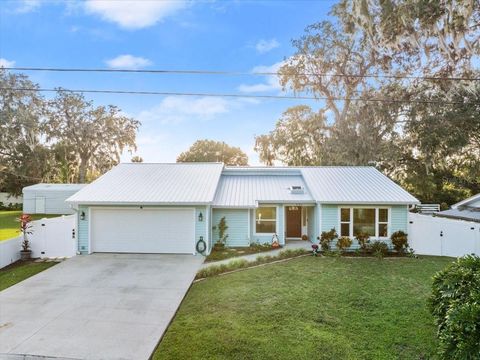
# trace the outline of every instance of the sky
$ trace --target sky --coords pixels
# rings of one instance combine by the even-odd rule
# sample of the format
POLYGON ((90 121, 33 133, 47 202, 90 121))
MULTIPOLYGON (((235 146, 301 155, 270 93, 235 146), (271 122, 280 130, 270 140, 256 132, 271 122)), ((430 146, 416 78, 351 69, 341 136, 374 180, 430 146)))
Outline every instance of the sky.
MULTIPOLYGON (((335 1, 236 1, 74 0, 70 1, 52 0, 3 0, 0 9, 0 66, 78 68, 198 70, 245 72, 275 72, 282 62, 296 52, 290 40, 300 38, 308 25, 328 18, 328 12, 335 1)), ((149 96, 108 94, 86 94, 86 99, 93 100, 95 105, 116 105, 126 114, 142 122, 137 138, 138 150, 133 154, 124 154, 121 161, 129 161, 133 155, 141 156, 145 162, 174 162, 177 156, 198 139, 213 139, 240 147, 248 156, 250 165, 259 165, 259 159, 254 150, 254 136, 270 132, 284 110, 289 107, 301 104, 308 104, 315 108, 318 104, 312 101, 208 97, 149 96)), ((25 73, 42 88, 99 89, 146 91, 242 94, 247 95, 285 95, 275 77, 244 75, 209 75, 97 73, 62 73, 29 71, 25 73)), ((46 97, 54 96, 45 92, 46 97)))

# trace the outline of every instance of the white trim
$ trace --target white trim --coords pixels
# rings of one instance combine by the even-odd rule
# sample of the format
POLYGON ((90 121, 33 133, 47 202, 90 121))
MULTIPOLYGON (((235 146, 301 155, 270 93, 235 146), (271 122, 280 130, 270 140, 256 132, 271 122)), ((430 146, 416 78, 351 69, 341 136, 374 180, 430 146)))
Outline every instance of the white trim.
POLYGON ((250 245, 251 243, 251 224, 250 209, 247 209, 247 227, 248 231, 247 234, 247 238, 250 245))
POLYGON ((91 207, 88 207, 88 214, 87 212, 88 220, 88 249, 87 254, 92 254, 91 236, 91 207))
MULTIPOLYGON (((204 240, 206 245, 205 254, 208 254, 209 252, 209 206, 206 206, 205 209, 205 214, 204 218, 205 224, 205 236, 204 240)), ((195 249, 196 251, 196 247, 195 245, 195 249)), ((196 234, 195 235, 196 237, 196 234)))
MULTIPOLYGON (((350 208, 349 236, 347 236, 351 238, 355 238, 353 231, 354 223, 354 218, 353 213, 355 208, 358 209, 375 209, 375 226, 374 224, 375 235, 370 237, 375 239, 382 240, 389 240, 391 233, 391 226, 392 206, 385 206, 381 204, 378 206, 370 205, 372 206, 352 205, 348 206, 347 204, 344 205, 340 204, 337 208, 338 220, 338 228, 339 236, 341 236, 341 227, 342 223, 348 223, 341 221, 341 208, 350 208), (378 236, 379 232, 378 230, 379 224, 379 209, 388 209, 387 237, 382 237, 378 236)), ((385 222, 381 222, 382 224, 385 222)))
MULTIPOLYGON (((254 214, 253 212, 254 226, 254 236, 272 236, 276 234, 277 234, 278 237, 278 233, 279 215, 278 206, 266 205, 261 205, 257 208, 256 208, 254 214), (257 223, 256 216, 256 210, 262 208, 262 207, 267 208, 275 208, 276 210, 275 228, 275 232, 271 233, 257 233, 256 230, 256 221, 257 223)), ((273 219, 269 219, 265 221, 273 221, 273 219)))

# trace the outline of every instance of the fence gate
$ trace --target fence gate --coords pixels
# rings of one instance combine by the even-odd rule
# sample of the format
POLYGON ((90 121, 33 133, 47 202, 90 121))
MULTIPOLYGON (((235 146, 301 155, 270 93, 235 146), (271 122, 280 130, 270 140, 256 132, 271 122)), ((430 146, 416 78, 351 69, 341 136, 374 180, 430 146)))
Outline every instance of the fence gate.
POLYGON ((34 257, 39 257, 43 258, 48 257, 70 257, 75 255, 77 250, 75 229, 76 227, 75 223, 76 219, 75 215, 71 215, 45 219, 43 219, 32 222, 33 226, 33 233, 29 237, 31 243, 32 255, 34 257))
POLYGON ((436 217, 413 213, 409 213, 409 221, 408 234, 410 246, 414 249, 417 254, 445 256, 449 256, 456 257, 474 253, 480 256, 480 223, 436 217))

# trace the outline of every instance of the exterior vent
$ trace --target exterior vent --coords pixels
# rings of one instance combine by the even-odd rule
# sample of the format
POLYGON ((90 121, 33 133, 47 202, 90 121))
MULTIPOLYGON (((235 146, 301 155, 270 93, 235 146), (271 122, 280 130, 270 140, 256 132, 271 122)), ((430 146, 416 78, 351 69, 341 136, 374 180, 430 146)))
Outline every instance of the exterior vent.
POLYGON ((304 194, 304 190, 303 186, 291 186, 289 189, 291 194, 304 194))

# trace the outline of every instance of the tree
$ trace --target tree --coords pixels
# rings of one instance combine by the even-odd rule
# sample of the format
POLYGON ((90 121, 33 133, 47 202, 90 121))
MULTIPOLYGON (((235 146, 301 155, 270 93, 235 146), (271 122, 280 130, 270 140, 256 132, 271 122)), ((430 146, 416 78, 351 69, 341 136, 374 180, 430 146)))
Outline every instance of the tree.
POLYGON ((131 162, 134 163, 141 163, 143 162, 143 158, 139 156, 134 156, 131 158, 131 162))
POLYGON ((0 68, 0 85, 3 89, 0 93, 0 189, 15 195, 21 194, 22 188, 28 185, 52 179, 52 173, 55 169, 53 154, 41 140, 44 133, 44 125, 42 117, 44 109, 44 101, 38 94, 36 90, 38 86, 30 81, 27 76, 20 74, 11 74, 0 68), (34 89, 32 90, 7 90, 9 89, 34 89))
POLYGON ((419 104, 409 109, 406 115, 409 120, 404 126, 404 141, 405 155, 401 164, 402 174, 396 174, 403 184, 423 201, 435 201, 450 204, 456 202, 461 199, 480 192, 480 85, 470 86, 458 85, 446 92, 438 88, 434 93, 430 92, 422 97, 444 101, 431 106, 427 104, 419 104))
POLYGON ((313 165, 317 165, 322 162, 321 159, 324 153, 323 146, 325 142, 326 134, 325 118, 322 113, 314 113, 310 107, 302 105, 287 109, 277 123, 275 129, 267 135, 261 135, 255 138, 255 150, 260 151, 262 162, 266 159, 269 165, 273 165, 273 160, 276 159, 290 166, 313 165))
POLYGON ((338 4, 333 7, 332 15, 336 16, 341 23, 346 34, 364 39, 371 49, 376 52, 376 56, 389 57, 395 64, 395 68, 405 73, 419 73, 442 76, 457 74, 467 75, 471 73, 475 59, 480 49, 480 3, 476 0, 450 0, 446 1, 414 0, 397 1, 387 0, 340 0, 338 4))
POLYGON ((85 100, 84 96, 59 89, 56 99, 49 102, 47 125, 48 131, 47 141, 57 141, 70 150, 78 161, 78 174, 76 181, 82 183, 86 181, 88 175, 94 178, 106 171, 119 162, 121 153, 126 149, 130 151, 136 149, 136 132, 140 124, 137 120, 124 116, 116 106, 102 106, 94 107, 93 102, 85 100))
POLYGON ((284 88, 288 88, 296 92, 306 92, 325 99, 324 111, 329 110, 333 113, 334 121, 339 122, 344 120, 352 103, 351 98, 356 97, 374 86, 377 81, 363 77, 368 74, 376 74, 389 69, 390 59, 376 56, 374 51, 366 45, 361 38, 345 35, 341 28, 332 22, 324 21, 308 26, 305 31, 305 35, 299 39, 292 41, 296 51, 279 70, 280 82, 284 88), (347 99, 342 101, 338 99, 347 99))
POLYGON ((181 153, 177 158, 177 162, 222 162, 227 165, 236 165, 240 166, 244 165, 248 165, 248 156, 238 147, 233 147, 223 142, 204 139, 206 140, 198 140, 186 151, 181 153))

